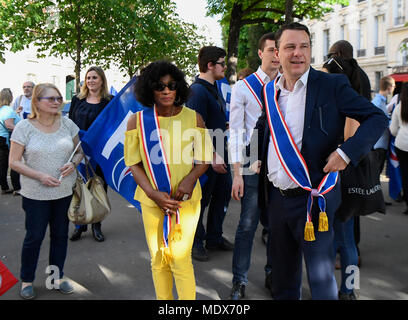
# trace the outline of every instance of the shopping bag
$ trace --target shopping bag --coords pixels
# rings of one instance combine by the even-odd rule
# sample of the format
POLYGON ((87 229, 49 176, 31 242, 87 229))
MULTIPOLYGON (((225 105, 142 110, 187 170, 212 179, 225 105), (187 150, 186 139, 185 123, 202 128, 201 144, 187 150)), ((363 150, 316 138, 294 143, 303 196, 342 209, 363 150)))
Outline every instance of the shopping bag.
POLYGON ((0 261, 0 296, 2 295, 15 285, 18 281, 5 265, 0 261))
POLYGON ((378 173, 378 166, 372 158, 368 155, 361 160, 357 166, 348 165, 345 170, 340 172, 342 197, 342 202, 336 214, 343 223, 353 216, 361 216, 370 214, 377 212, 385 214, 385 203, 381 185, 378 173))

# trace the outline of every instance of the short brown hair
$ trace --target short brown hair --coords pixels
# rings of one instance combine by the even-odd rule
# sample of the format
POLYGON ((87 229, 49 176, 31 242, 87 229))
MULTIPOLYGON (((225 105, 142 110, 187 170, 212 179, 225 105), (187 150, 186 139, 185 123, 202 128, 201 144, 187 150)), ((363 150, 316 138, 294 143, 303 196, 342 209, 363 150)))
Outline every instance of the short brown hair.
POLYGON ((285 30, 292 30, 305 31, 307 34, 308 35, 310 44, 311 44, 311 41, 309 29, 304 25, 297 22, 293 22, 291 23, 285 24, 281 26, 277 32, 275 34, 275 42, 276 48, 279 48, 279 41, 282 35, 285 30))
POLYGON ((226 55, 226 51, 222 48, 214 46, 205 46, 200 49, 198 56, 198 63, 200 72, 204 73, 208 71, 208 63, 210 62, 214 63, 218 61, 219 58, 224 58, 226 55))
POLYGON ((264 34, 259 40, 258 43, 258 49, 262 51, 263 51, 265 46, 266 40, 271 40, 275 41, 275 33, 273 32, 272 32, 264 34))
POLYGON ((392 77, 388 76, 387 76, 380 78, 380 90, 383 91, 387 90, 390 87, 394 85, 395 85, 395 81, 392 77))
POLYGON ((254 70, 248 67, 249 68, 244 68, 238 71, 237 76, 238 79, 243 79, 247 77, 253 73, 254 73, 254 70))

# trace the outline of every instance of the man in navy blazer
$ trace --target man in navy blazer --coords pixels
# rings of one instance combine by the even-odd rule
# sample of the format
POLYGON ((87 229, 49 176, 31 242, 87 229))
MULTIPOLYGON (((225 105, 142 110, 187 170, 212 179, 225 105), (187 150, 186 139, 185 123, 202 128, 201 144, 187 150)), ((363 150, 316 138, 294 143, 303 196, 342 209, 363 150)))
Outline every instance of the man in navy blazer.
MULTIPOLYGON (((296 144, 308 168, 312 188, 316 188, 327 173, 344 170, 349 162, 355 166, 371 148, 386 128, 388 121, 384 113, 352 89, 345 75, 323 73, 310 67, 311 47, 310 34, 306 26, 295 22, 283 26, 276 34, 277 51, 283 70, 282 77, 276 81, 279 107, 296 144), (361 122, 355 135, 343 143, 342 139, 346 116, 361 122)), ((307 203, 310 193, 297 185, 284 170, 273 144, 265 110, 266 105, 264 100, 264 110, 257 123, 251 143, 261 143, 257 159, 262 161, 259 169, 259 206, 267 208, 271 239, 267 250, 272 257, 272 293, 276 299, 301 299, 302 255, 304 257, 312 299, 338 299, 337 285, 334 274, 333 225, 334 214, 339 206, 341 198, 339 183, 325 195, 329 228, 327 232, 318 232, 319 210, 316 199, 311 211, 314 228, 315 241, 306 241, 304 237, 307 203)), ((264 89, 273 88, 272 82, 264 89)))

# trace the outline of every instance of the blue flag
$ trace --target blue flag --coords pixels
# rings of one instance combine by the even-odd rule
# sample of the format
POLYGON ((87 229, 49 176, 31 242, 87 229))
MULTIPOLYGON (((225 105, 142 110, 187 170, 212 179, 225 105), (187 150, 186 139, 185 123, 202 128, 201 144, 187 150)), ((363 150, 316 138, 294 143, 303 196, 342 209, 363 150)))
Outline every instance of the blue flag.
POLYGON ((129 168, 125 165, 124 158, 124 138, 128 120, 131 115, 146 108, 137 101, 134 94, 134 88, 137 78, 133 77, 130 81, 109 103, 99 115, 88 130, 83 135, 81 139, 84 152, 101 167, 106 181, 109 186, 137 208, 141 212, 140 203, 134 199, 136 184, 129 168))
POLYGON ((117 93, 116 89, 112 86, 110 88, 110 93, 112 96, 116 96, 117 94, 117 93))
POLYGON ((387 174, 389 178, 389 193, 390 197, 396 200, 400 194, 402 190, 402 184, 399 163, 395 150, 395 137, 391 136, 387 167, 387 174))
POLYGON ((218 89, 218 90, 226 105, 226 114, 227 122, 229 122, 230 105, 231 99, 231 88, 227 79, 224 77, 223 79, 219 80, 216 81, 218 89))

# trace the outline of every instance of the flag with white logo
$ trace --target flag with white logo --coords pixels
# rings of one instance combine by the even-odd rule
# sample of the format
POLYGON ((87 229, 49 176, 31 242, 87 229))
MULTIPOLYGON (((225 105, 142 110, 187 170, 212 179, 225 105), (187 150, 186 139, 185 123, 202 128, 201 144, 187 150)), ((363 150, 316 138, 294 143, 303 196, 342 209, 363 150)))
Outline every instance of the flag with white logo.
POLYGON ((146 108, 137 101, 134 94, 134 88, 137 78, 133 77, 130 81, 109 103, 99 115, 88 130, 81 136, 82 146, 85 153, 100 166, 104 174, 105 179, 107 183, 113 190, 117 192, 141 212, 140 203, 134 199, 136 184, 131 173, 130 168, 125 165, 124 158, 124 138, 128 120, 131 115, 146 108))
POLYGON ((395 149, 395 137, 391 136, 390 143, 389 154, 387 168, 387 174, 389 178, 389 193, 390 197, 396 200, 399 196, 402 190, 402 185, 399 161, 396 154, 395 149))
POLYGON ((219 80, 216 81, 219 93, 221 94, 221 96, 225 103, 226 107, 226 114, 227 122, 229 122, 230 105, 231 97, 231 88, 227 79, 224 77, 223 79, 219 80))

